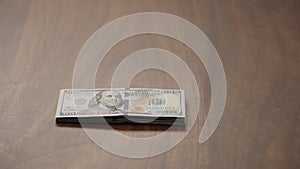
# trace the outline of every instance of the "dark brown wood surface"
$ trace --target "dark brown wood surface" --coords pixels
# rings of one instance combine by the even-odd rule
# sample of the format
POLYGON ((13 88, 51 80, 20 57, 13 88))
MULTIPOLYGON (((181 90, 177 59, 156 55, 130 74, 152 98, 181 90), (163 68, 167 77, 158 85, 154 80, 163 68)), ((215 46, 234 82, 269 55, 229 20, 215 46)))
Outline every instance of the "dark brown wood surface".
MULTIPOLYGON (((158 0, 128 1, 115 0, 109 1, 54 0, 44 1, 0 0, 0 168, 125 168, 163 169, 167 168, 190 169, 198 168, 209 169, 253 169, 257 168, 272 169, 300 169, 300 16, 300 0, 294 0, 198 0, 192 1, 174 0, 162 1, 158 0), (96 87, 110 87, 112 72, 126 56, 137 50, 152 47, 169 50, 181 57, 195 74, 201 98, 199 117, 187 137, 174 148, 163 154, 151 158, 137 159, 124 158, 110 153, 97 146, 85 133, 80 126, 56 126, 54 118, 60 88, 72 88, 72 76, 75 62, 80 50, 89 37, 102 26, 115 19, 129 14, 146 11, 163 12, 173 14, 188 20, 201 29, 209 38, 217 50, 223 63, 228 84, 226 108, 219 126, 211 138, 204 144, 198 144, 198 137, 210 104, 210 85, 207 73, 201 62, 188 47, 173 39, 156 35, 142 35, 129 38, 116 45, 106 56, 97 73, 96 87)), ((138 74, 131 83, 131 87, 178 88, 176 81, 167 73, 157 70, 147 70, 138 74)), ((114 128, 120 132, 131 137, 149 137, 163 132, 166 127, 142 125, 115 125, 114 128)), ((119 140, 111 140, 117 144, 119 140)))

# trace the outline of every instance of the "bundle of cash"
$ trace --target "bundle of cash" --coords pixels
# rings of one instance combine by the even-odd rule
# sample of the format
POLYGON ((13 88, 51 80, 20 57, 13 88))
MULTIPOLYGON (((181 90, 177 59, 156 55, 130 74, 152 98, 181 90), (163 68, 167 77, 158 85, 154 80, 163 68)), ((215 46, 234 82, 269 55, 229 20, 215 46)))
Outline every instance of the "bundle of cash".
POLYGON ((55 119, 59 123, 67 122, 93 123, 135 123, 158 124, 165 124, 169 125, 173 124, 180 125, 185 125, 186 114, 185 113, 184 90, 162 89, 125 88, 115 88, 113 89, 109 88, 107 89, 62 89, 60 92, 58 104, 55 119))

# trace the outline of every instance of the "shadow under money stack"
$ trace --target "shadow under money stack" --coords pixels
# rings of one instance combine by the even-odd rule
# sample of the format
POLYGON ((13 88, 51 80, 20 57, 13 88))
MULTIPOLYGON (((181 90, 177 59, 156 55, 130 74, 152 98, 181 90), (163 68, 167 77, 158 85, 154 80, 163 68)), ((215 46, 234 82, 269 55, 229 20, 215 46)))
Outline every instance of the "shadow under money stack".
POLYGON ((157 124, 174 125, 185 125, 186 118, 184 92, 183 90, 163 89, 124 88, 112 89, 62 89, 60 92, 58 104, 55 119, 59 123, 127 123, 157 124))

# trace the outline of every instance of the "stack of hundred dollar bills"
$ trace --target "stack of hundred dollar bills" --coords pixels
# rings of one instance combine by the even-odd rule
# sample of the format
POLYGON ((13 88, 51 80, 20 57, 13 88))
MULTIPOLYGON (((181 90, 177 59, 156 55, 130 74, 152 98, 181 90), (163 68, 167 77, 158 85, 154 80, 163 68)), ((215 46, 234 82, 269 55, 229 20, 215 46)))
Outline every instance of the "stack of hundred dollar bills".
POLYGON ((169 125, 173 124, 180 125, 185 125, 186 120, 184 90, 139 88, 109 88, 107 89, 62 89, 60 92, 58 104, 55 118, 58 123, 70 122, 81 123, 135 123, 158 124, 165 124, 169 125))

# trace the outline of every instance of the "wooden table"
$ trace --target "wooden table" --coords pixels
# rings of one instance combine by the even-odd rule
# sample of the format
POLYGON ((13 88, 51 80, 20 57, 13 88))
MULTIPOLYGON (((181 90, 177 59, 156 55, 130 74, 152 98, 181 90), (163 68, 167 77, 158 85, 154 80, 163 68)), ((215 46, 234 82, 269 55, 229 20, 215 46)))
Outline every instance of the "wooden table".
MULTIPOLYGON (((166 1, 153 0, 137 1, 102 1, 58 0, 44 1, 35 0, 29 1, 18 1, 2 0, 0 4, 0 151, 0 168, 134 168, 147 168, 151 169, 162 168, 205 168, 209 169, 226 168, 248 168, 293 169, 300 168, 300 53, 300 25, 299 0, 260 0, 244 1, 240 0, 222 1, 213 0, 193 1, 170 0, 166 1), (199 93, 201 98, 199 114, 195 124, 185 139, 174 148, 167 152, 151 158, 134 159, 121 157, 110 153, 97 146, 86 134, 80 126, 57 126, 54 120, 59 91, 62 88, 71 88, 74 65, 81 48, 90 36, 102 26, 111 21, 125 15, 150 11, 169 13, 184 18, 199 27, 209 38, 217 50, 223 63, 227 80, 227 100, 223 117, 217 129, 211 138, 203 144, 198 144, 198 137, 210 105, 211 91, 208 75, 202 63, 187 46, 174 39, 157 35, 141 35, 129 38, 117 44, 105 57, 97 73, 96 86, 100 88, 110 86, 113 71, 124 58, 133 52, 145 48, 162 48, 173 52, 186 62, 195 75, 199 88, 199 93)), ((178 88, 176 81, 169 75, 162 71, 151 69, 140 73, 130 82, 132 87, 178 88)), ((147 137, 159 134, 168 128, 160 126, 138 125, 114 125, 115 130, 131 137, 147 137)), ((117 144, 119 140, 111 140, 117 144)))

